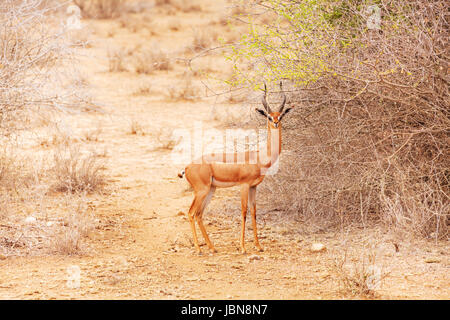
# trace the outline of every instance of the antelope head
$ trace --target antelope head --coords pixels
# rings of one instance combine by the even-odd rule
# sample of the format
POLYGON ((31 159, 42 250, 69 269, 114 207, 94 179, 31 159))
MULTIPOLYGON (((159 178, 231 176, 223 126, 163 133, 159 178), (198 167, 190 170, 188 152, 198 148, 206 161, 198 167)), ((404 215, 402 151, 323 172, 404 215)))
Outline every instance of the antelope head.
POLYGON ((292 106, 285 109, 286 100, 286 96, 282 88, 282 83, 280 80, 280 88, 283 98, 283 100, 279 108, 279 111, 272 111, 267 101, 267 88, 264 82, 264 94, 262 98, 262 102, 264 109, 255 108, 255 110, 262 115, 267 118, 270 127, 275 129, 278 128, 283 117, 293 108, 292 106))

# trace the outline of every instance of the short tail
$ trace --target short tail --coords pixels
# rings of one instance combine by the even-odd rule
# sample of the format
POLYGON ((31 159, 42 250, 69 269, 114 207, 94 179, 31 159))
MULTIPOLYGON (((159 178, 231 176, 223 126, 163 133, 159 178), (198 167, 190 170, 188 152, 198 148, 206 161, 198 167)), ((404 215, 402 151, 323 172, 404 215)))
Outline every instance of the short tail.
POLYGON ((178 177, 181 178, 183 178, 185 174, 185 170, 182 170, 179 174, 178 172, 178 177))

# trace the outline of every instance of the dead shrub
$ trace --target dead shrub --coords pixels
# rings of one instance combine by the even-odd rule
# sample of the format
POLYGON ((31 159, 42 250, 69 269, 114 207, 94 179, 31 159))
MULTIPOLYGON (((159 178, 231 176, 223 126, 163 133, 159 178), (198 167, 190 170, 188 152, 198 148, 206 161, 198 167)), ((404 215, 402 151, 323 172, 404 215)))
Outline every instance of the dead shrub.
POLYGON ((240 44, 244 49, 235 58, 238 79, 259 79, 250 83, 254 85, 273 72, 272 80, 290 79, 292 86, 284 89, 291 91, 291 102, 296 108, 283 124, 283 155, 288 161, 281 163, 280 172, 267 181, 267 202, 295 215, 305 222, 318 217, 330 226, 356 222, 363 224, 382 223, 392 230, 403 230, 404 234, 435 239, 447 239, 449 234, 450 157, 449 150, 450 132, 448 70, 449 63, 447 42, 449 25, 444 13, 447 7, 446 1, 409 1, 407 5, 403 2, 381 1, 376 3, 382 13, 380 29, 369 28, 364 6, 346 1, 335 1, 325 8, 312 1, 307 9, 296 2, 280 0, 263 9, 279 18, 287 14, 294 24, 264 26, 262 33, 248 34, 240 44), (259 70, 247 70, 248 62, 260 64, 259 70), (299 20, 296 13, 316 12, 299 20), (291 52, 296 58, 287 58, 286 52, 291 52))
MULTIPOLYGON (((388 196, 382 194, 381 199, 381 208, 383 211, 381 218, 384 224, 389 227, 398 234, 406 238, 410 235, 415 235, 420 237, 437 239, 442 238, 448 235, 449 221, 450 203, 443 198, 439 191, 439 187, 430 183, 426 184, 422 183, 412 187, 404 188, 407 186, 401 186, 402 193, 388 196)), ((404 183, 407 181, 402 179, 399 183, 404 183)))
POLYGON ((52 15, 57 9, 40 0, 29 0, 19 1, 7 0, 0 3, 0 122, 0 134, 7 135, 26 126, 27 119, 42 109, 46 110, 54 106, 69 106, 76 99, 78 87, 63 83, 74 75, 61 65, 74 57, 74 48, 68 38, 66 29, 58 29, 52 25, 52 15))
POLYGON ((92 154, 85 156, 81 155, 79 148, 75 147, 70 147, 68 148, 59 148, 54 155, 54 165, 52 172, 55 181, 53 188, 55 191, 73 193, 88 192, 88 193, 101 190, 105 183, 105 177, 102 171, 105 164, 92 154))
POLYGON ((84 18, 105 19, 110 19, 119 17, 124 11, 125 7, 124 5, 125 1, 123 0, 74 0, 74 4, 79 7, 84 18))

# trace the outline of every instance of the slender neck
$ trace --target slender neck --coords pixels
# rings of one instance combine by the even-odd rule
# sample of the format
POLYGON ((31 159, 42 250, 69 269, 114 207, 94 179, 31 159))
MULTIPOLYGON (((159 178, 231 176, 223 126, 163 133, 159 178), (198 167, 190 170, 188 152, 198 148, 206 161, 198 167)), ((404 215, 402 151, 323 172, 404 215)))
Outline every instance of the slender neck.
POLYGON ((278 128, 274 129, 268 124, 267 148, 267 155, 271 160, 272 165, 278 158, 281 153, 281 145, 282 141, 281 128, 281 123, 279 123, 278 128))

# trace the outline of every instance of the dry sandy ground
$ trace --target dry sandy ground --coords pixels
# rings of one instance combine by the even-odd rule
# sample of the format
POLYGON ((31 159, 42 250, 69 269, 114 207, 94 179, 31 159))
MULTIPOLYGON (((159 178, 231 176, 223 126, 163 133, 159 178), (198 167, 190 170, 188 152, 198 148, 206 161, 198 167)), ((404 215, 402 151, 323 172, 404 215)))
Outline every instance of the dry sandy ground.
MULTIPOLYGON (((389 235, 375 228, 353 228, 349 230, 315 234, 298 233, 298 221, 282 219, 279 212, 267 212, 259 207, 259 231, 264 253, 257 253, 252 244, 251 230, 247 229, 247 255, 238 254, 240 212, 237 189, 218 190, 204 219, 209 234, 218 251, 217 255, 208 254, 205 246, 203 255, 195 254, 188 220, 179 211, 186 212, 193 197, 186 184, 176 176, 182 167, 170 162, 170 150, 157 147, 155 136, 177 128, 191 128, 196 120, 206 122, 208 127, 220 126, 211 115, 213 99, 175 100, 168 99, 167 88, 179 83, 186 69, 183 60, 175 61, 173 70, 156 72, 150 75, 139 75, 133 72, 108 72, 107 51, 112 47, 134 48, 138 44, 151 48, 156 44, 173 58, 182 57, 186 46, 191 45, 195 32, 210 28, 219 34, 227 29, 218 22, 225 15, 227 3, 223 1, 202 1, 203 12, 177 12, 168 14, 163 10, 152 16, 153 33, 146 30, 133 31, 119 26, 118 21, 84 21, 91 33, 86 36, 91 42, 90 48, 84 49, 80 65, 95 100, 104 106, 105 112, 67 116, 76 133, 102 126, 98 141, 87 142, 95 148, 107 148, 110 186, 105 195, 91 195, 89 204, 100 224, 87 240, 84 254, 72 256, 57 255, 10 257, 0 261, 0 298, 7 299, 328 299, 355 298, 341 284, 333 265, 336 258, 342 258, 345 248, 349 250, 348 266, 353 267, 361 263, 361 256, 370 251, 378 255, 374 265, 384 278, 375 290, 375 296, 361 298, 410 299, 450 299, 450 288, 448 243, 398 241, 399 249, 397 253, 389 235), (72 288, 70 284, 72 265, 80 271, 79 287, 72 288), (327 251, 314 253, 308 249, 314 241, 326 244, 327 251), (130 124, 133 120, 141 125, 145 134, 130 134, 130 124), (143 86, 150 86, 150 94, 140 95, 134 94, 143 86), (230 214, 218 205, 225 202, 233 206, 230 214), (372 248, 362 248, 366 243, 372 243, 372 248)), ((219 57, 213 55, 202 60, 197 64, 214 71, 226 66, 219 57)), ((197 76, 193 83, 201 88, 197 76)))

